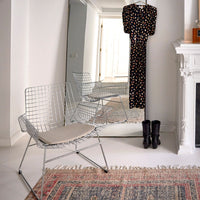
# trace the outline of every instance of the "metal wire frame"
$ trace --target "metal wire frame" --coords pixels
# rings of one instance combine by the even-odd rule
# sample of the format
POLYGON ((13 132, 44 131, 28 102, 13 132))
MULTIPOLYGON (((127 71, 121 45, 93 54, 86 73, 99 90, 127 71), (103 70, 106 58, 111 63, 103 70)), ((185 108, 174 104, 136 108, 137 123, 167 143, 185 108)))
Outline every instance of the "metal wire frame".
POLYGON ((46 164, 50 162, 75 153, 85 159, 92 164, 96 166, 101 168, 104 172, 108 172, 108 166, 104 152, 98 133, 102 127, 95 126, 93 130, 89 133, 64 143, 56 144, 47 144, 39 139, 39 133, 48 131, 60 127, 69 125, 76 122, 82 123, 96 125, 90 121, 94 118, 97 112, 97 105, 91 104, 93 106, 90 106, 87 104, 76 102, 74 98, 72 89, 70 83, 64 83, 62 84, 58 84, 42 86, 27 88, 25 91, 25 113, 19 117, 19 123, 22 131, 27 132, 30 136, 29 140, 21 161, 18 172, 26 184, 33 193, 37 199, 42 199, 43 195, 44 177, 46 164), (39 198, 25 177, 22 171, 22 167, 28 148, 36 145, 44 150, 43 160, 41 194, 39 198), (101 166, 80 152, 86 149, 96 146, 99 145, 101 150, 106 167, 101 166), (70 144, 74 145, 74 150, 66 154, 60 155, 50 159, 46 160, 47 149, 53 149, 62 148, 70 144), (97 143, 87 147, 79 149, 78 145, 85 140, 94 136, 97 136, 98 141, 97 143), (32 138, 36 142, 32 145, 31 143, 32 138))
POLYGON ((125 121, 128 121, 128 117, 123 104, 121 97, 121 95, 123 95, 127 94, 127 84, 125 83, 102 83, 101 81, 95 82, 92 81, 90 73, 86 72, 80 73, 74 72, 72 73, 76 84, 79 95, 82 97, 82 101, 95 102, 101 101, 103 106, 103 101, 107 101, 116 103, 120 103, 124 113, 125 119, 125 121), (114 97, 118 97, 119 99, 119 101, 115 101, 111 99, 114 97))

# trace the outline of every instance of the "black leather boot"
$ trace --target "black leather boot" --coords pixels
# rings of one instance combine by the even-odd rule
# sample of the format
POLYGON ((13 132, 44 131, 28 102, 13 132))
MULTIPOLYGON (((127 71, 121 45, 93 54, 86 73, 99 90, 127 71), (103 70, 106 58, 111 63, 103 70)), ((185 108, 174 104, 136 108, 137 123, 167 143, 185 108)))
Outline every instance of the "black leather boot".
POLYGON ((158 148, 156 147, 161 144, 159 137, 160 136, 159 131, 160 133, 160 123, 162 123, 158 120, 154 120, 153 122, 152 120, 152 148, 154 149, 158 148))
POLYGON ((143 144, 145 149, 146 149, 151 145, 150 130, 150 121, 148 120, 146 120, 142 122, 143 132, 143 139, 144 137, 143 144))

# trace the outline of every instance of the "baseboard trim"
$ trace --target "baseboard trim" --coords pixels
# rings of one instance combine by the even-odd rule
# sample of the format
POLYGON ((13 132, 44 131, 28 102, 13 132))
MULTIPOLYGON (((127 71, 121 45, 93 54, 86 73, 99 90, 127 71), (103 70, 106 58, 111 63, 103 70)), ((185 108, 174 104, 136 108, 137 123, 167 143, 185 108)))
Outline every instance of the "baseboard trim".
POLYGON ((17 131, 11 138, 11 146, 15 144, 18 140, 26 134, 26 133, 19 131, 17 131))
POLYGON ((25 133, 20 132, 22 131, 17 131, 16 133, 9 138, 0 138, 0 146, 3 147, 9 147, 14 145, 19 139, 25 135, 25 133))
POLYGON ((170 133, 176 133, 176 125, 171 123, 169 124, 161 124, 160 130, 161 132, 170 133))
POLYGON ((6 147, 11 146, 10 139, 11 138, 0 138, 0 146, 2 147, 6 147))

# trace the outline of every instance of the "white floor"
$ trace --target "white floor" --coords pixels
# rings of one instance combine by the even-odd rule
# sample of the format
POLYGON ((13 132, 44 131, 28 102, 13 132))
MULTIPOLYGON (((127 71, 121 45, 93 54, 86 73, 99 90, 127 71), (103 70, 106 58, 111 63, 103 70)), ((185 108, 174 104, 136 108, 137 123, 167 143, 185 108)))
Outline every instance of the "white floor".
POLYGON ((142 127, 141 123, 122 123, 120 124, 113 124, 109 125, 101 131, 100 135, 103 136, 107 137, 108 136, 112 137, 113 135, 113 137, 120 136, 118 137, 122 136, 124 137, 125 136, 127 137, 132 136, 142 136, 142 127))
MULTIPOLYGON (((175 140, 174 134, 170 133, 161 133, 161 140, 162 144, 156 149, 148 148, 150 149, 143 149, 142 142, 142 138, 102 138, 103 145, 106 155, 109 166, 124 166, 147 167, 170 166, 174 166, 178 167, 191 165, 200 166, 200 149, 196 149, 194 154, 190 155, 176 155, 175 140)), ((29 137, 26 135, 16 143, 13 147, 9 148, 0 148, 0 199, 5 200, 21 200, 25 198, 29 192, 25 185, 20 178, 17 173, 18 167, 27 142, 29 137)), ((32 147, 28 153, 28 156, 24 163, 23 170, 24 174, 29 178, 31 184, 35 184, 41 176, 41 167, 43 155, 43 150, 39 149, 36 147, 32 147)), ((73 155, 53 162, 46 166, 52 168, 56 166, 61 165, 76 166, 74 165, 90 166, 89 164, 76 155, 73 155)), ((85 155, 90 155, 91 158, 94 158, 101 163, 102 159, 99 153, 98 146, 93 148, 85 151, 85 155), (98 151, 94 151, 96 147, 98 151)), ((48 150, 48 155, 51 156, 56 155, 58 151, 52 150, 48 150)), ((96 141, 96 139, 91 139, 86 141, 87 144, 96 141)), ((58 150, 63 153, 66 150, 58 150)))

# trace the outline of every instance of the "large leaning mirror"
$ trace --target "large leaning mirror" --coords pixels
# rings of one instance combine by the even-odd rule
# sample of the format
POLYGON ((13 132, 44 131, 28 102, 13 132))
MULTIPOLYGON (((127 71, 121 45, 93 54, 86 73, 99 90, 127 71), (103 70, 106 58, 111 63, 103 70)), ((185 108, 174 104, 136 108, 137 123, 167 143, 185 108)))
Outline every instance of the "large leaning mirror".
MULTIPOLYGON (((145 108, 129 108, 129 68, 130 42, 129 35, 125 33, 122 21, 122 9, 125 5, 125 1, 112 1, 110 0, 100 1, 69 0, 68 38, 67 53, 67 62, 66 79, 71 82, 76 83, 76 74, 89 74, 90 78, 88 82, 94 82, 92 83, 100 82, 103 87, 110 92, 116 94, 116 96, 111 95, 108 99, 114 101, 103 101, 104 105, 112 108, 112 110, 108 112, 108 124, 115 124, 116 130, 111 132, 108 130, 101 134, 102 136, 115 137, 133 137, 142 136, 142 127, 141 123, 144 119, 145 108), (127 119, 127 123, 121 123, 122 119, 127 119), (115 100, 121 102, 116 104, 115 100)), ((74 88, 78 85, 74 84, 74 88)))

